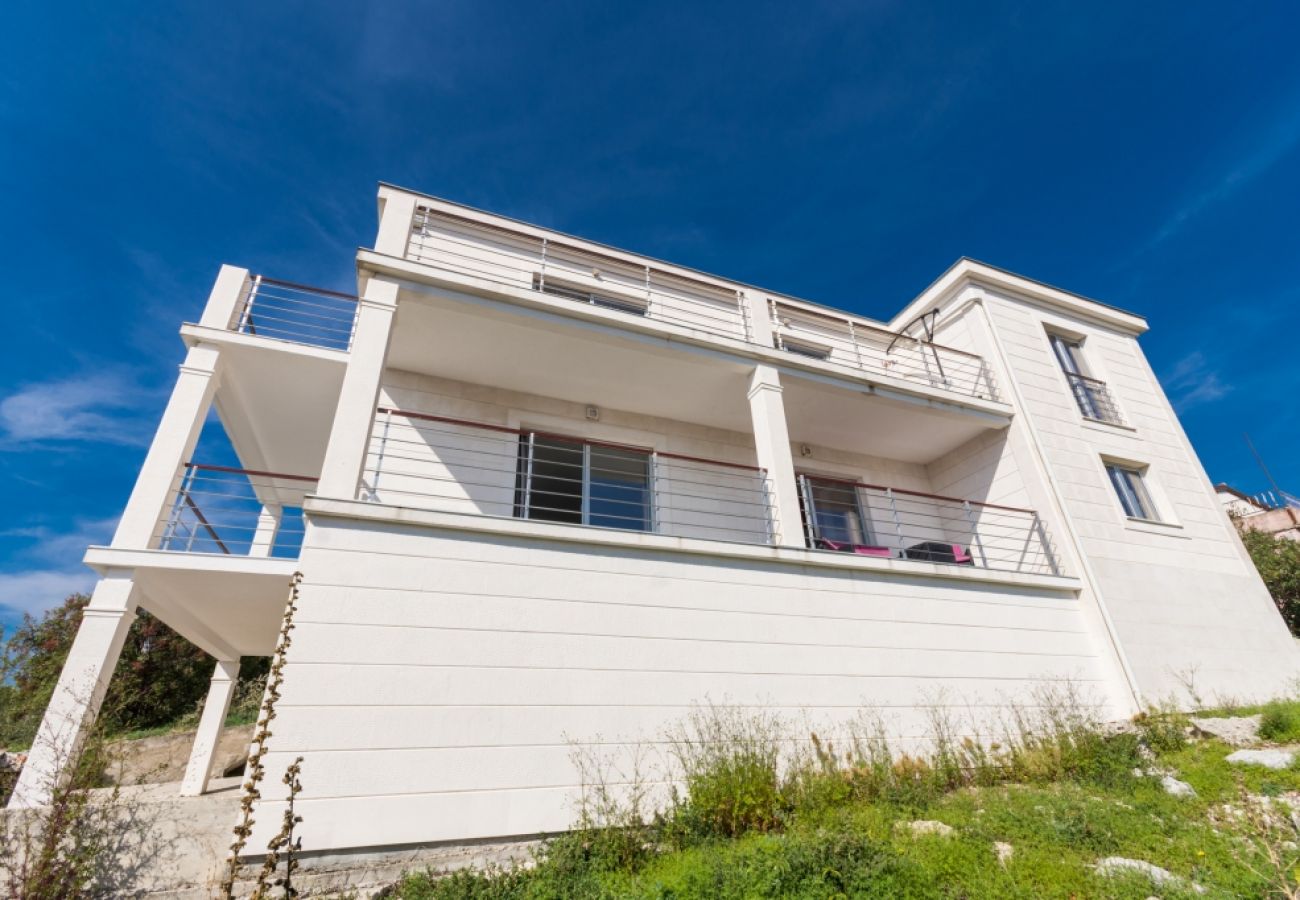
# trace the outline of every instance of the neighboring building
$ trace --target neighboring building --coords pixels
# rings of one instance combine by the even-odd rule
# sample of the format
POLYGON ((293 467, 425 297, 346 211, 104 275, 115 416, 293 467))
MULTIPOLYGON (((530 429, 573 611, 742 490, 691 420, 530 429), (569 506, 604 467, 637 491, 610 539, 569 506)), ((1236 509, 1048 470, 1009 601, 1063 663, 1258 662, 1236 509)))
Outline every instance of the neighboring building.
POLYGON ((1300 540, 1300 499, 1283 491, 1268 491, 1250 496, 1223 483, 1215 484, 1215 490, 1225 511, 1233 522, 1245 530, 1266 532, 1280 538, 1291 540, 1300 540))
POLYGON ((1115 718, 1178 693, 1190 678, 1201 695, 1260 699, 1284 690, 1300 672, 1300 655, 1241 545, 1139 346, 1142 317, 970 260, 960 260, 890 322, 879 322, 390 186, 380 187, 378 240, 357 254, 359 299, 222 268, 199 323, 181 327, 188 354, 111 546, 90 548, 85 560, 102 575, 12 804, 37 804, 102 690, 137 606, 147 609, 220 660, 183 790, 201 792, 238 657, 272 652, 292 572, 305 575, 251 848, 263 847, 281 818, 273 787, 288 762, 303 756, 302 839, 312 851, 536 834, 568 827, 578 780, 571 749, 651 737, 699 701, 769 707, 836 728, 863 706, 883 708, 901 741, 924 733, 926 707, 940 698, 988 719, 1044 682, 1077 684, 1115 718), (237 470, 190 457, 212 406, 242 463, 237 470))

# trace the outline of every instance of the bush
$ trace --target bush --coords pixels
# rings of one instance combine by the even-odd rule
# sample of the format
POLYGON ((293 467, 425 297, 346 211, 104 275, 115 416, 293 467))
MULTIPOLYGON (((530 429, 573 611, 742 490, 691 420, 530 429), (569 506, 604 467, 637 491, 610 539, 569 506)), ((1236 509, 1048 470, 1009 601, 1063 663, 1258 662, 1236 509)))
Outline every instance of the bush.
POLYGON ((1238 528, 1245 546, 1289 629, 1295 635, 1300 636, 1300 542, 1275 537, 1263 532, 1248 531, 1238 528))
POLYGON ((1286 701, 1274 700, 1265 705, 1261 713, 1261 720, 1258 730, 1258 735, 1266 740, 1281 743, 1300 739, 1300 701, 1286 701))
MULTIPOLYGON (((128 632, 99 720, 106 735, 170 725, 191 713, 205 695, 213 670, 213 659, 149 613, 142 610, 128 632)), ((17 748, 29 746, 54 690, 89 599, 86 595, 73 595, 38 619, 27 615, 0 652, 0 748, 17 748)), ((255 677, 266 669, 267 659, 246 657, 241 668, 241 680, 255 677)))

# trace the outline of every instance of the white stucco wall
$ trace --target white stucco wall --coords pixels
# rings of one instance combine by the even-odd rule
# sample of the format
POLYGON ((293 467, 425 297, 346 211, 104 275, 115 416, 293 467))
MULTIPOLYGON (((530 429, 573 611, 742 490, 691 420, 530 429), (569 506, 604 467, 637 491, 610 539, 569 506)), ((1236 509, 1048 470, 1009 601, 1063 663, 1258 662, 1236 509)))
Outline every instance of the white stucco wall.
MULTIPOLYGON (((990 714, 1043 679, 1072 679, 1094 696, 1106 692, 1105 676, 1073 591, 980 583, 970 569, 948 578, 894 575, 853 566, 836 555, 789 551, 819 564, 737 559, 658 549, 603 546, 512 535, 317 517, 309 530, 301 560, 305 578, 269 762, 269 786, 293 757, 303 755, 303 845, 314 849, 527 834, 571 825, 577 776, 568 742, 586 745, 652 739, 699 701, 762 705, 832 731, 866 705, 879 706, 902 738, 924 734, 924 704, 941 699, 976 715, 990 714)), ((272 832, 279 815, 272 788, 258 811, 256 845, 272 832)), ((515 529, 565 529, 526 523, 515 529)), ((935 571, 914 562, 912 572, 935 571)))
POLYGON ((1204 472, 1134 337, 1084 319, 1064 316, 1009 296, 990 293, 986 303, 1027 408, 1021 410, 1041 447, 1124 651, 1147 701, 1175 697, 1187 701, 1189 683, 1204 700, 1264 698, 1283 692, 1300 671, 1300 655, 1226 517, 1204 472), (1083 352, 1093 375, 1105 381, 1129 428, 1084 421, 1048 345, 1046 328, 1061 329, 1084 337, 1083 352), (1105 475, 1103 457, 1147 466, 1146 482, 1163 521, 1159 524, 1127 520, 1105 475))

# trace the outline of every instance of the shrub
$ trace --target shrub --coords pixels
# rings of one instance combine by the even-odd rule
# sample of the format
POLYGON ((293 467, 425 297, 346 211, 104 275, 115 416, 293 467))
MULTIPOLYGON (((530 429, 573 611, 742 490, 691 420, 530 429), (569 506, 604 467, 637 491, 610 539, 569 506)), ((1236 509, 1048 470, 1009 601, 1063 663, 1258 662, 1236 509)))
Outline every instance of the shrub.
POLYGON ((1261 719, 1258 731, 1259 736, 1272 742, 1285 742, 1300 739, 1300 701, 1288 701, 1274 700, 1265 705, 1261 713, 1261 719))
POLYGON ((1293 634, 1300 636, 1300 542, 1279 538, 1264 532, 1250 531, 1239 528, 1239 533, 1246 548, 1287 625, 1293 634))
POLYGON ((1187 716, 1171 708, 1162 708, 1156 707, 1138 714, 1133 720, 1143 741, 1150 749, 1162 753, 1179 751, 1188 745, 1187 729, 1190 723, 1187 716))

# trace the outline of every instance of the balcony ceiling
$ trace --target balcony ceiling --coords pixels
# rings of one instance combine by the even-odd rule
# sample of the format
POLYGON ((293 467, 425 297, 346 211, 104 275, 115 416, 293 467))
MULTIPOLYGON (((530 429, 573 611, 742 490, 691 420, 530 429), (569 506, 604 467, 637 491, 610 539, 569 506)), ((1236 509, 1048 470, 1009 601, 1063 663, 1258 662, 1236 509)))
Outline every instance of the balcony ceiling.
MULTIPOLYGON (((403 293, 388 362, 392 368, 746 433, 753 432, 746 391, 753 363, 672 340, 618 333, 586 323, 460 297, 420 292, 403 293)), ((883 397, 844 382, 831 383, 791 371, 782 374, 791 440, 909 462, 928 463, 988 429, 1004 427, 1007 420, 954 407, 883 397)))

